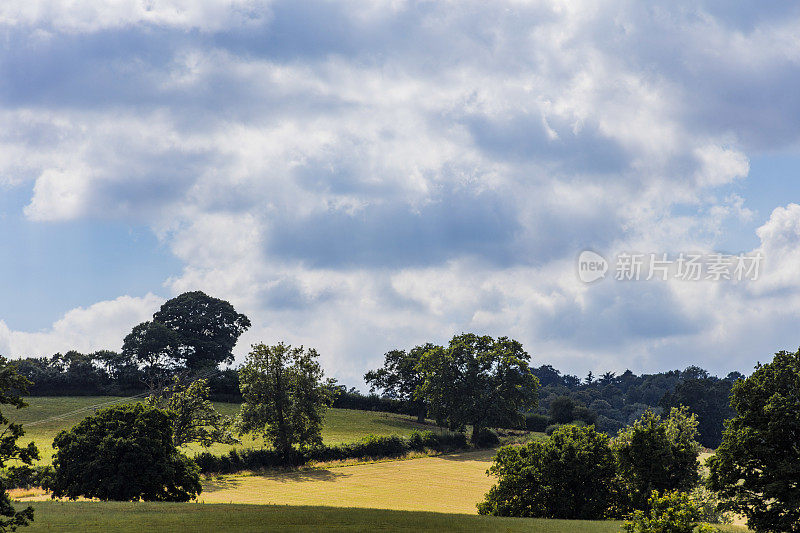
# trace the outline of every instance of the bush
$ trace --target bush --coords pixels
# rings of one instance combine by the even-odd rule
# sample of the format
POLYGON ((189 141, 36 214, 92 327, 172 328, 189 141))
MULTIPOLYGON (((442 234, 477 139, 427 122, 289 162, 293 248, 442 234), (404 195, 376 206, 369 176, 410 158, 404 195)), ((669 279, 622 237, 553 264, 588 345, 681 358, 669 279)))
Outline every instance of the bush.
POLYGON ((53 462, 54 473, 47 487, 52 490, 54 497, 66 497, 72 499, 82 496, 104 500, 188 501, 201 492, 198 468, 194 462, 179 452, 173 443, 170 415, 159 409, 138 403, 115 406, 101 410, 94 415, 86 418, 68 431, 62 431, 55 438, 53 446, 56 451, 53 462))
POLYGON ((19 488, 28 489, 33 487, 48 486, 53 474, 53 468, 50 466, 33 466, 23 465, 21 466, 12 466, 8 468, 0 474, 0 483, 7 489, 12 489, 19 488))
POLYGON ((715 531, 714 529, 699 523, 701 512, 686 493, 675 491, 668 492, 661 496, 654 490, 649 498, 645 510, 638 510, 634 512, 623 526, 623 530, 629 533, 692 533, 697 529, 698 533, 715 531))
POLYGON ((547 427, 545 431, 545 432, 547 436, 551 436, 554 432, 557 429, 563 425, 561 424, 555 423, 557 424, 552 424, 548 426, 547 427))
POLYGON ((551 423, 551 419, 546 415, 535 413, 529 413, 525 415, 525 426, 528 431, 545 432, 547 428, 551 423))
POLYGON ((554 431, 552 437, 544 441, 533 441, 524 446, 505 446, 500 448, 489 471, 491 475, 499 476, 497 484, 491 488, 484 501, 477 506, 480 514, 502 516, 577 519, 597 519, 604 518, 613 501, 612 485, 615 473, 614 458, 606 435, 596 432, 593 427, 561 426, 554 431))
POLYGON ((486 428, 482 428, 477 435, 473 438, 473 445, 479 448, 490 448, 499 445, 500 441, 499 437, 496 432, 490 429, 486 428))
POLYGON ((397 436, 382 437, 376 436, 368 436, 358 442, 333 446, 322 446, 306 450, 287 459, 272 449, 264 450, 231 450, 227 455, 219 456, 206 452, 195 455, 194 460, 202 474, 218 474, 231 473, 247 470, 259 470, 267 468, 294 467, 302 465, 311 460, 318 461, 390 457, 400 456, 412 450, 420 451, 426 448, 442 451, 446 450, 463 449, 467 447, 467 439, 463 433, 446 433, 439 435, 431 431, 420 433, 414 432, 407 440, 397 436))
POLYGON ((674 490, 689 491, 699 483, 698 467, 699 444, 695 440, 697 422, 693 415, 689 416, 686 410, 673 408, 665 420, 648 410, 633 426, 623 429, 612 442, 616 457, 622 495, 620 513, 646 509, 653 490, 661 493, 674 490))
MULTIPOLYGON (((426 448, 434 449, 440 447, 440 438, 433 431, 426 431, 422 433, 414 431, 409 438, 409 445, 412 450, 420 451, 426 448)), ((463 443, 466 444, 466 439, 463 443)))

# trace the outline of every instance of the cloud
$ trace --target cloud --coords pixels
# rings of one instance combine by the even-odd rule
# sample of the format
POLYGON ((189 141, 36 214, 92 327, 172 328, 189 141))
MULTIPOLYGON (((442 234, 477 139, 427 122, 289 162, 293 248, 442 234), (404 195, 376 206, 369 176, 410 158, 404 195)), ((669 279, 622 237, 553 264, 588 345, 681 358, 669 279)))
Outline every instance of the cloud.
POLYGON ((99 302, 85 308, 76 308, 69 311, 47 330, 36 332, 27 332, 10 330, 4 321, 0 320, 0 353, 14 357, 37 356, 48 356, 58 352, 76 350, 87 353, 102 349, 119 350, 122 344, 122 340, 136 324, 149 319, 162 303, 163 299, 152 294, 140 298, 127 296, 122 296, 112 300, 99 302))
MULTIPOLYGON (((0 14, 5 40, 0 52, 0 115, 7 126, 0 134, 0 186, 32 190, 24 215, 33 223, 118 220, 146 224, 185 266, 165 284, 174 293, 198 288, 230 300, 257 324, 240 345, 239 356, 250 341, 284 339, 320 348, 332 372, 355 383, 384 350, 473 330, 519 336, 541 360, 555 360, 570 370, 624 364, 640 369, 672 366, 669 349, 703 361, 713 337, 721 350, 735 350, 746 328, 727 315, 727 308, 758 323, 789 320, 790 314, 765 313, 765 291, 793 287, 792 206, 776 211, 759 232, 766 259, 782 265, 758 289, 646 284, 583 286, 574 277, 574 261, 581 250, 658 252, 711 250, 724 238, 730 219, 753 217, 746 199, 727 190, 749 177, 749 158, 765 150, 793 150, 798 144, 797 97, 786 88, 798 85, 800 12, 793 7, 758 10, 716 2, 678 2, 666 7, 632 3, 552 2, 460 3, 392 2, 192 2, 175 0, 160 2, 4 2, 0 14)), ((55 325, 47 335, 6 332, 9 353, 19 353, 29 340, 52 346, 83 342, 55 325)), ((714 370, 751 364, 754 353, 713 359, 714 370)), ((772 350, 774 342, 764 334, 747 349, 772 350)), ((120 334, 116 325, 106 325, 103 339, 120 334)))

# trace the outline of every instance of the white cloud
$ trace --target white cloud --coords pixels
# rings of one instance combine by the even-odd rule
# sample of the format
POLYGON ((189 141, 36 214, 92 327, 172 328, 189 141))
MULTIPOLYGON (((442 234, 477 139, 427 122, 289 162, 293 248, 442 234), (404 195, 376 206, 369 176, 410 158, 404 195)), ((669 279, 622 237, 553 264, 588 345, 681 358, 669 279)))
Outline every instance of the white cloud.
POLYGON ((0 348, 3 354, 15 358, 29 356, 46 356, 74 349, 86 353, 102 349, 120 350, 122 344, 122 340, 136 324, 149 319, 162 303, 163 299, 152 294, 140 298, 127 296, 122 296, 112 300, 99 302, 85 308, 72 309, 48 329, 40 332, 29 332, 10 330, 4 321, 0 320, 0 348))
MULTIPOLYGON (((10 126, 0 133, 0 184, 33 189, 25 214, 32 220, 118 219, 148 224, 185 267, 166 283, 173 293, 197 288, 230 300, 257 324, 242 342, 286 340, 318 346, 333 371, 356 382, 367 364, 390 347, 446 338, 467 329, 519 336, 539 357, 576 370, 591 365, 629 364, 643 369, 673 364, 665 350, 681 350, 691 360, 708 337, 733 350, 746 328, 725 314, 728 308, 756 324, 788 316, 769 314, 756 291, 686 285, 594 290, 577 284, 573 261, 581 249, 658 251, 711 250, 731 220, 753 217, 746 200, 724 189, 748 177, 750 157, 766 146, 774 149, 798 146, 800 99, 774 87, 793 87, 799 79, 798 13, 742 12, 705 3, 678 3, 667 8, 643 4, 574 2, 443 3, 145 2, 49 2, 6 2, 0 9, 10 44, 0 68, 5 80, 2 119, 10 126)), ((766 258, 781 265, 761 287, 792 287, 794 207, 776 210, 759 232, 766 258)), ((80 340, 56 324, 48 334, 4 333, 11 354, 35 342, 62 346, 80 340)), ((714 363, 749 362, 752 353, 714 363)), ((109 339, 120 332, 111 324, 102 327, 109 339)))

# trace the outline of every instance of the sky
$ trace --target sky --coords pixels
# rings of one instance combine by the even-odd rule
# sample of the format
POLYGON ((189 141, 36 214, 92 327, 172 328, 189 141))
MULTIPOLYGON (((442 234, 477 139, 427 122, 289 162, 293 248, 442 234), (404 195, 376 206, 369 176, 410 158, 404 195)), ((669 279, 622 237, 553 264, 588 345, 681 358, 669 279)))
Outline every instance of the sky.
POLYGON ((317 348, 327 373, 350 385, 363 386, 364 371, 379 366, 386 350, 443 342, 464 331, 520 339, 536 365, 549 364, 572 374, 611 371, 657 372, 696 364, 722 376, 735 369, 746 373, 777 350, 800 347, 800 91, 800 6, 785 2, 674 1, 667 4, 627 1, 371 1, 137 0, 123 1, 7 0, 0 7, 0 353, 8 357, 45 356, 68 350, 120 349, 123 337, 168 299, 191 289, 228 300, 254 323, 234 350, 240 362, 253 342, 283 342, 317 348), (748 254, 764 258, 756 280, 615 279, 614 258, 629 252, 644 254, 748 254), (586 249, 602 255, 611 265, 607 276, 588 284, 579 278, 577 258, 586 249))

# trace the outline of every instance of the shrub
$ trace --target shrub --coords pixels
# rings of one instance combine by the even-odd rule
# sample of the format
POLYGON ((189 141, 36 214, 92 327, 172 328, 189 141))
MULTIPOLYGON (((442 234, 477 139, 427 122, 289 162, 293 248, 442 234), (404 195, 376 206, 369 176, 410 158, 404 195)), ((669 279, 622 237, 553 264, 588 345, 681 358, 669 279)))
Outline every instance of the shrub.
POLYGON ((476 436, 474 437, 473 442, 474 445, 479 448, 490 448, 499 445, 500 441, 499 437, 496 432, 490 429, 486 428, 482 428, 476 436))
POLYGON ((545 432, 547 428, 551 423, 551 419, 546 415, 535 413, 529 413, 525 415, 525 426, 528 431, 545 432))
POLYGON ((613 496, 612 485, 615 473, 614 460, 608 437, 591 427, 561 426, 554 431, 550 439, 530 442, 524 446, 505 446, 500 448, 489 471, 491 475, 499 476, 497 484, 491 488, 484 502, 478 504, 479 514, 503 516, 577 519, 602 519, 611 505, 613 496))
POLYGON ((666 492, 661 497, 658 492, 653 491, 647 502, 647 509, 634 511, 627 522, 623 526, 623 530, 629 533, 693 533, 697 527, 698 533, 715 531, 714 529, 698 523, 701 517, 700 511, 691 499, 686 493, 677 491, 666 492))
POLYGON ((546 435, 550 436, 553 434, 555 430, 562 426, 562 424, 555 423, 557 424, 554 424, 548 425, 545 431, 546 435))
POLYGON ((170 417, 165 411, 139 403, 111 407, 100 411, 80 422, 70 430, 60 432, 55 438, 53 446, 56 451, 53 462, 54 473, 48 486, 56 497, 76 498, 82 496, 104 500, 189 501, 202 491, 196 464, 178 451, 173 443, 170 417))
MULTIPOLYGON (((422 433, 414 431, 409 438, 409 447, 413 450, 419 451, 428 448, 435 449, 440 447, 440 437, 431 431, 426 431, 422 433)), ((466 445, 466 437, 464 437, 464 445, 466 445)))
POLYGON ((619 512, 646 509, 653 490, 660 492, 675 490, 689 491, 699 483, 698 467, 699 444, 695 440, 697 422, 693 415, 689 416, 686 409, 673 408, 667 418, 663 420, 649 410, 630 427, 623 429, 612 442, 616 457, 618 469, 620 488, 622 492, 619 512))

